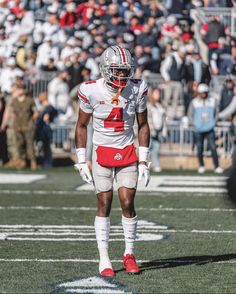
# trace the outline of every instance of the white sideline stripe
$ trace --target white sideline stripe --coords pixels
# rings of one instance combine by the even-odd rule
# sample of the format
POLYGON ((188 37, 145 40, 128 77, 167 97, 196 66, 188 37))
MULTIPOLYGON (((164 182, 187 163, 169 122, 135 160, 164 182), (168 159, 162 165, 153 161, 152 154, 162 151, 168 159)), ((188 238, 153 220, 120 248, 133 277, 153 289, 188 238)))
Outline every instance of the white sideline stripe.
MULTIPOLYGON (((0 210, 52 210, 61 211, 59 210, 68 211, 95 211, 98 209, 94 207, 63 207, 43 206, 0 206, 0 210)), ((236 211, 236 209, 218 208, 172 208, 168 207, 164 208, 165 207, 154 208, 136 207, 136 210, 141 211, 176 211, 205 212, 232 212, 236 211)), ((113 211, 121 211, 121 208, 113 208, 113 211)))
MULTIPOLYGON (((71 259, 40 259, 20 258, 10 259, 4 258, 0 258, 0 262, 32 262, 53 263, 99 263, 99 259, 75 259, 77 258, 71 259)), ((177 263, 175 264, 196 263, 201 262, 201 260, 196 260, 192 259, 186 260, 180 260, 164 259, 162 260, 158 260, 154 261, 154 262, 158 264, 159 262, 160 264, 167 263, 177 263)), ((232 264, 236 263, 236 259, 231 259, 233 260, 221 261, 213 261, 214 263, 227 264, 232 264)), ((137 263, 152 263, 153 261, 149 260, 137 260, 137 263)), ((121 263, 124 261, 115 259, 110 261, 113 263, 121 263)), ((211 260, 210 256, 208 260, 211 260)))

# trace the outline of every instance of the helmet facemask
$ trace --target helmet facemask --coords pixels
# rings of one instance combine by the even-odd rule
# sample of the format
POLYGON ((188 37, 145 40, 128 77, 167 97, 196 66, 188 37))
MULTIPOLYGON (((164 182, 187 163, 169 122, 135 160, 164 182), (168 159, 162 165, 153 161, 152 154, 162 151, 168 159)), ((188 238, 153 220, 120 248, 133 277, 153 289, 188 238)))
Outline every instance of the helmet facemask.
POLYGON ((131 65, 127 64, 125 65, 116 65, 104 66, 102 69, 103 76, 106 82, 111 85, 115 88, 124 88, 132 77, 134 73, 134 67, 131 65))

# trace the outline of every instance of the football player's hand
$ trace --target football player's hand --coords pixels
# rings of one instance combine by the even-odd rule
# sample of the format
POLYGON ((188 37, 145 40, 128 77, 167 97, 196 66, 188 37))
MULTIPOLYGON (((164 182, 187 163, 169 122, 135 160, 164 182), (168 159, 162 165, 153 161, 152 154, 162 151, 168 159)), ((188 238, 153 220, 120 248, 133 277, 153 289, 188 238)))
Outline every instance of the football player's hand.
POLYGON ((84 163, 79 163, 74 165, 75 169, 78 170, 82 179, 89 184, 93 185, 93 179, 87 163, 86 162, 84 163))
POLYGON ((144 183, 146 188, 150 180, 150 168, 151 162, 148 162, 147 165, 143 163, 140 163, 138 167, 138 174, 139 174, 138 178, 139 182, 144 176, 144 183))

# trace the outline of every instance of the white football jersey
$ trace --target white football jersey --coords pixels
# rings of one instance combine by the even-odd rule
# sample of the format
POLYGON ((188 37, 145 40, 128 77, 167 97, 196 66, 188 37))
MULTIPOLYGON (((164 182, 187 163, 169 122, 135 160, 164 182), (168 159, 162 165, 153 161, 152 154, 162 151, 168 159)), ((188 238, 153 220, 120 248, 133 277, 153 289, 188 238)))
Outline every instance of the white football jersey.
POLYGON ((84 82, 80 86, 78 93, 78 97, 80 101, 80 107, 85 113, 92 113, 94 134, 93 135, 93 144, 96 146, 104 146, 118 148, 123 148, 134 143, 134 133, 133 129, 135 118, 135 114, 144 112, 147 107, 147 84, 142 80, 130 80, 127 85, 122 91, 118 99, 118 105, 112 104, 112 98, 116 95, 109 90, 105 83, 103 78, 94 81, 84 82))

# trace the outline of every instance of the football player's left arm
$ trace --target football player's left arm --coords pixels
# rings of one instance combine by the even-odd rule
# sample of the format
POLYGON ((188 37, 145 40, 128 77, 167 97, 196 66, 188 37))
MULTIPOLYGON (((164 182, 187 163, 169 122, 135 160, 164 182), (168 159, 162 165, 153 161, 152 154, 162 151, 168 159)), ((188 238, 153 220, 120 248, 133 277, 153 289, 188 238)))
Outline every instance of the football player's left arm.
POLYGON ((138 132, 139 152, 139 180, 140 180, 144 177, 145 184, 145 188, 147 186, 150 180, 150 172, 149 167, 150 169, 150 163, 148 163, 149 152, 150 132, 150 131, 147 118, 147 108, 144 112, 138 113, 136 114, 138 126, 138 132))
POLYGON ((91 113, 88 113, 84 112, 80 107, 78 119, 76 124, 75 133, 75 138, 76 152, 78 164, 74 165, 77 170, 79 171, 81 176, 84 181, 90 184, 93 184, 93 180, 87 163, 86 154, 87 134, 87 127, 89 123, 91 117, 91 113))

